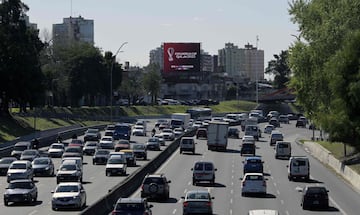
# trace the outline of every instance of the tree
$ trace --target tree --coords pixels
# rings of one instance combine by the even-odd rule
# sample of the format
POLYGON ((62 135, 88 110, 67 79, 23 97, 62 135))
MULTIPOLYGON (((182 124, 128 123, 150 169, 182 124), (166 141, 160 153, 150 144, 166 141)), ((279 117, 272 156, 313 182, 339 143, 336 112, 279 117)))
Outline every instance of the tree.
POLYGON ((360 137, 359 120, 358 116, 360 103, 358 96, 359 90, 359 63, 360 55, 359 51, 360 11, 360 2, 356 0, 339 1, 335 0, 294 0, 290 5, 289 13, 292 15, 292 21, 298 24, 300 36, 298 41, 294 43, 290 49, 290 56, 289 60, 293 75, 291 82, 291 86, 296 90, 298 103, 303 107, 306 113, 324 129, 329 132, 331 139, 346 142, 360 149, 359 141, 360 137))
POLYGON ((39 55, 43 47, 43 44, 38 37, 38 31, 27 26, 24 20, 25 14, 29 8, 19 0, 14 0, 10 1, 3 1, 0 5, 0 79, 1 106, 0 113, 8 114, 8 105, 11 100, 19 104, 21 111, 26 111, 27 103, 31 107, 43 103, 44 99, 44 78, 40 66, 39 55))
POLYGON ((290 77, 291 71, 288 64, 288 51, 281 51, 280 55, 275 54, 274 56, 275 60, 272 60, 268 62, 268 66, 265 71, 266 74, 270 74, 274 75, 274 82, 273 84, 276 89, 281 89, 285 87, 288 83, 290 77))
POLYGON ((145 70, 146 72, 143 78, 143 84, 145 91, 150 93, 151 97, 151 104, 155 104, 160 91, 161 77, 160 73, 160 69, 159 65, 155 64, 150 64, 145 70))

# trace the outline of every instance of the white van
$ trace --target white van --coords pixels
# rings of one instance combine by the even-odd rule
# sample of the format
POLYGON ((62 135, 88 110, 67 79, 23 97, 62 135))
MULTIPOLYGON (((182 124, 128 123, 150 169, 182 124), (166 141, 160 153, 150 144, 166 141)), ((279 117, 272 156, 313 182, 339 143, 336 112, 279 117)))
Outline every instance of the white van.
POLYGON ((182 139, 181 137, 180 146, 180 154, 185 151, 189 151, 193 153, 194 155, 195 153, 195 144, 196 144, 193 138, 189 137, 183 137, 182 139))
POLYGON ((212 184, 216 183, 215 182, 215 171, 217 171, 217 170, 212 162, 198 161, 197 161, 191 169, 191 171, 193 171, 192 183, 193 185, 197 185, 197 182, 204 181, 208 181, 212 184))
POLYGON ((304 178, 305 180, 309 180, 310 178, 310 166, 309 159, 305 156, 291 156, 289 160, 289 164, 287 165, 288 169, 288 178, 290 181, 296 178, 304 178))
POLYGON ((275 147, 275 158, 278 159, 280 157, 285 157, 289 159, 291 156, 291 144, 290 142, 282 141, 277 141, 275 147))

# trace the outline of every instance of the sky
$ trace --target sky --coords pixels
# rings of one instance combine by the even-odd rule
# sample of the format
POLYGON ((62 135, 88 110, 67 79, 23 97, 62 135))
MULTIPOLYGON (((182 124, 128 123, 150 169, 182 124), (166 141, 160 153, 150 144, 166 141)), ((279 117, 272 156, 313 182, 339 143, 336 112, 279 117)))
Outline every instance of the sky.
POLYGON ((231 42, 241 48, 248 43, 256 46, 258 36, 258 48, 264 50, 265 56, 264 66, 267 67, 269 61, 273 59, 273 55, 287 49, 295 41, 295 37, 290 35, 298 35, 297 26, 291 22, 291 17, 288 13, 288 0, 153 0, 22 0, 29 8, 28 15, 31 23, 36 23, 40 32, 40 38, 44 39, 45 31, 52 32, 52 24, 62 23, 64 18, 69 16, 76 17, 80 15, 86 19, 94 19, 94 35, 95 45, 104 51, 116 52, 121 45, 126 42, 117 57, 117 62, 129 61, 131 66, 146 66, 149 62, 149 52, 165 42, 200 42, 202 49, 212 55, 217 55, 219 49, 225 48, 225 43, 231 42))

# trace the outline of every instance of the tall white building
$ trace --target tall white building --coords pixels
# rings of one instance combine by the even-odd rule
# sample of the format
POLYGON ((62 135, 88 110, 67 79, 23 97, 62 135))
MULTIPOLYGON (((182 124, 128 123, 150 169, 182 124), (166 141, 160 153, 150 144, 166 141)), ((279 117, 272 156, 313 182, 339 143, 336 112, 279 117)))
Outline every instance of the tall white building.
POLYGON ((227 76, 233 78, 242 80, 247 79, 251 81, 261 80, 264 79, 264 50, 259 50, 255 47, 249 44, 245 45, 245 48, 240 48, 232 43, 226 43, 225 48, 218 50, 218 66, 224 68, 224 72, 227 73, 227 76))
POLYGON ((53 24, 53 41, 54 45, 69 45, 75 42, 88 42, 86 43, 94 44, 94 21, 85 19, 83 17, 79 16, 80 17, 73 17, 65 18, 63 19, 63 23, 59 24, 53 24))
POLYGON ((164 58, 163 49, 163 45, 160 46, 162 47, 158 47, 155 49, 151 50, 149 55, 150 59, 150 64, 158 64, 160 66, 160 70, 163 70, 164 59, 162 58, 164 58))

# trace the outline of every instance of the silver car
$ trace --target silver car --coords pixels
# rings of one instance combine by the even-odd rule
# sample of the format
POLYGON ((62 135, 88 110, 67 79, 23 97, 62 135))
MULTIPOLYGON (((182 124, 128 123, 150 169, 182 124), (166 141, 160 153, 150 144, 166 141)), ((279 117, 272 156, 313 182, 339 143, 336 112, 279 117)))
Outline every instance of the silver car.
POLYGON ((33 171, 32 166, 30 161, 24 160, 19 160, 12 162, 11 165, 10 164, 7 174, 7 181, 8 183, 13 180, 20 179, 29 179, 33 180, 33 171))
POLYGON ((81 209, 85 207, 86 205, 86 193, 84 188, 81 183, 77 182, 69 182, 67 183, 61 183, 56 187, 55 191, 52 191, 53 194, 52 199, 52 208, 53 210, 57 210, 63 208, 72 208, 81 209))
POLYGON ((185 197, 180 198, 184 199, 183 206, 183 213, 184 215, 191 214, 200 214, 198 213, 207 214, 213 214, 213 204, 212 200, 214 199, 207 190, 193 190, 187 192, 185 197))

